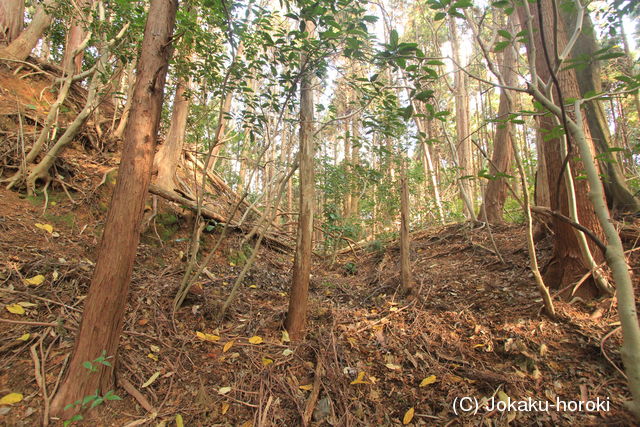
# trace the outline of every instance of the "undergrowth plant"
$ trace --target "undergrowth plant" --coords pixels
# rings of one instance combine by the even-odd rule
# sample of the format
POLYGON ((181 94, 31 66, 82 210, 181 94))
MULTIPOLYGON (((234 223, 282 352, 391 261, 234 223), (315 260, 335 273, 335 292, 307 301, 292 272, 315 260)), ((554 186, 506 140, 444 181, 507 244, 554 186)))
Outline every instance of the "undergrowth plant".
MULTIPOLYGON (((69 404, 64 407, 65 411, 74 407, 79 407, 79 411, 90 410, 100 405, 106 401, 110 401, 121 400, 121 397, 115 394, 113 390, 109 390, 102 397, 99 393, 98 389, 94 394, 88 395, 69 404)), ((83 366, 91 373, 96 373, 100 364, 109 367, 113 366, 107 359, 113 358, 110 356, 106 356, 106 352, 104 349, 100 356, 92 361, 84 361, 83 366)), ((63 426, 66 427, 77 421, 80 421, 84 419, 82 414, 78 413, 69 419, 64 421, 63 426)))

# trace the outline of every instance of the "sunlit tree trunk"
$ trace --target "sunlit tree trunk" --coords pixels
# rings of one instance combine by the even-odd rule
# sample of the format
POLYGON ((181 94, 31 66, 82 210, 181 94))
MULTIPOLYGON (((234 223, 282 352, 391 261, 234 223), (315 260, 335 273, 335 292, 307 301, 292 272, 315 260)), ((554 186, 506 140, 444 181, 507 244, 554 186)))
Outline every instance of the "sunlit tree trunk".
POLYGON ((174 189, 176 172, 179 161, 181 157, 185 138, 187 121, 190 103, 188 92, 190 82, 181 76, 178 81, 174 98, 173 108, 170 127, 164 143, 160 148, 155 156, 154 162, 158 172, 156 180, 157 185, 170 192, 174 189))
POLYGON ((124 320, 124 315, 130 280, 139 239, 141 222, 148 188, 150 184, 155 144, 161 112, 166 73, 171 53, 171 42, 177 6, 177 0, 152 0, 148 15, 138 68, 130 123, 125 130, 125 141, 116 185, 108 214, 95 268, 70 362, 59 390, 52 401, 51 414, 57 416, 65 416, 75 412, 77 407, 64 411, 66 405, 98 392, 102 395, 113 388, 115 360, 124 320), (96 360, 102 353, 109 357, 110 367, 97 363, 97 372, 90 371, 82 364, 96 360))
POLYGON ((24 0, 0 0, 0 46, 6 46, 15 40, 21 34, 24 24, 24 0))
POLYGON ((410 259, 410 244, 411 246, 409 223, 409 197, 407 171, 407 161, 404 157, 402 161, 400 178, 401 194, 400 236, 400 253, 401 275, 401 286, 404 293, 410 293, 413 287, 412 278, 412 273, 410 259))
MULTIPOLYGON (((474 176, 470 137, 469 132, 469 112, 468 79, 462 70, 457 69, 454 74, 455 107, 456 115, 456 135, 457 141, 456 146, 461 172, 461 176, 474 176)), ((457 25, 454 17, 449 17, 449 32, 451 40, 452 54, 455 61, 459 66, 464 66, 461 62, 459 41, 457 25)), ((469 178, 464 178, 461 183, 461 187, 471 202, 471 207, 473 207, 475 200, 469 178)), ((464 208, 468 219, 475 219, 475 212, 470 212, 468 206, 464 203, 464 208)))
POLYGON ((51 23, 52 17, 46 12, 46 8, 56 6, 57 0, 46 0, 38 6, 31 22, 27 28, 23 31, 7 46, 0 49, 0 57, 15 59, 24 61, 31 53, 44 33, 51 23))
MULTIPOLYGON (((314 210, 314 130, 313 121, 314 107, 312 81, 314 71, 309 69, 307 54, 303 54, 301 60, 303 70, 300 83, 300 119, 299 142, 299 177, 300 181, 299 212, 296 247, 294 260, 292 284, 290 293, 289 304, 285 325, 291 339, 298 340, 303 339, 307 312, 309 283, 311 264, 314 210)), ((314 37, 315 26, 313 22, 306 20, 306 29, 309 38, 314 37)))
POLYGON ((350 128, 350 121, 346 120, 344 124, 344 160, 345 180, 346 190, 344 196, 343 218, 349 218, 352 214, 351 207, 352 209, 352 189, 351 162, 352 158, 351 154, 352 148, 352 138, 350 128))
MULTIPOLYGON (((511 139, 511 131, 512 123, 505 121, 514 109, 505 91, 501 89, 498 111, 498 122, 494 137, 492 159, 489 169, 491 175, 509 174, 513 156, 513 145, 511 139)), ((503 209, 507 194, 507 186, 504 177, 497 177, 488 181, 484 197, 484 205, 480 210, 481 215, 486 214, 485 220, 491 223, 503 223, 503 209)), ((504 52, 499 69, 506 86, 514 86, 517 82, 517 76, 515 71, 516 61, 516 50, 510 46, 504 52)), ((511 17, 507 26, 509 33, 514 33, 511 17)))
MULTIPOLYGON (((82 70, 83 51, 77 52, 75 56, 72 57, 73 53, 81 44, 86 34, 85 25, 82 19, 74 18, 71 19, 71 25, 68 32, 65 50, 61 65, 63 69, 67 70, 71 62, 73 63, 73 68, 72 70, 74 74, 78 73, 82 70)), ((91 5, 92 0, 77 0, 77 6, 81 9, 82 13, 91 5)))

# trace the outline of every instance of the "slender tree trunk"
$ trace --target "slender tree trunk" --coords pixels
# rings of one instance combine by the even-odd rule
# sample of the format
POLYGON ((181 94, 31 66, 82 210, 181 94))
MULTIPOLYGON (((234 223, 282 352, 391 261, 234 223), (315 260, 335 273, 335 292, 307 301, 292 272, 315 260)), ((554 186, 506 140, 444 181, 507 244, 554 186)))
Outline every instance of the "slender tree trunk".
POLYGON ((410 293, 413 289, 411 265, 410 260, 410 244, 411 246, 409 223, 409 200, 406 159, 404 157, 402 161, 400 181, 401 188, 400 243, 401 284, 402 289, 405 294, 410 293))
POLYGON ((351 122, 353 140, 351 146, 351 174, 352 181, 351 190, 351 205, 350 209, 351 215, 358 217, 360 200, 360 189, 357 181, 353 182, 355 177, 354 173, 357 167, 360 166, 360 148, 359 150, 360 125, 359 116, 355 116, 351 122))
MULTIPOLYGON (((301 77, 300 88, 299 174, 300 182, 299 211, 296 250, 294 261, 292 284, 290 293, 289 306, 285 324, 292 340, 299 340, 303 338, 307 311, 312 249, 314 205, 314 166, 313 115, 314 111, 313 90, 312 86, 313 70, 305 69, 301 77)), ((315 29, 313 21, 306 21, 306 28, 310 38, 312 37, 315 29)), ((303 54, 301 60, 302 67, 308 67, 308 57, 303 54)))
POLYGON ((352 157, 351 155, 352 145, 350 127, 350 121, 346 120, 344 126, 345 126, 344 143, 344 157, 345 179, 346 191, 344 197, 343 218, 346 219, 352 216, 351 206, 352 208, 352 184, 351 163, 352 157))
POLYGON ((27 59, 50 24, 52 19, 47 13, 45 9, 49 7, 53 7, 57 4, 57 0, 45 0, 42 4, 38 5, 36 12, 29 26, 23 31, 7 46, 0 50, 0 57, 10 58, 23 61, 27 59))
POLYGON ((549 183, 545 157, 543 149, 545 143, 538 123, 536 123, 536 140, 537 162, 535 197, 535 203, 537 206, 550 207, 551 205, 549 190, 549 183))
MULTIPOLYGON (((65 70, 69 69, 70 63, 73 63, 73 73, 76 74, 82 70, 82 63, 84 51, 80 51, 72 58, 73 53, 82 42, 86 34, 85 25, 81 19, 72 18, 70 27, 68 32, 64 55, 60 66, 65 70)), ((77 5, 82 9, 82 12, 91 5, 92 0, 78 0, 77 5)))
MULTIPOLYGON (((233 91, 227 87, 225 96, 223 101, 222 112, 220 117, 221 123, 217 128, 217 132, 213 140, 217 142, 215 147, 213 147, 207 167, 209 169, 215 168, 218 160, 218 156, 224 143, 223 139, 227 131, 228 118, 227 117, 231 110, 231 106, 233 99, 233 91)), ((235 56, 230 66, 233 67, 238 58, 242 56, 244 49, 244 42, 241 40, 237 48, 235 56)))
MULTIPOLYGON (((555 235, 553 252, 544 274, 544 280, 552 288, 563 288, 590 270, 587 256, 583 254, 574 228, 554 217, 553 228, 555 235)), ((539 29, 539 16, 536 3, 529 4, 533 17, 534 39, 526 44, 529 55, 535 54, 535 66, 538 76, 545 82, 551 81, 552 72, 547 63, 544 52, 545 46, 553 66, 554 50, 552 31, 554 21, 551 0, 540 0, 544 27, 539 29), (541 33, 546 36, 543 44, 541 33)), ((561 177, 562 165, 565 158, 562 154, 564 142, 558 138, 545 140, 543 147, 547 170, 551 209, 559 212, 566 216, 571 217, 567 187, 564 183, 566 176, 561 177)), ((602 240, 603 234, 602 229, 595 215, 593 205, 588 201, 589 187, 587 180, 575 180, 575 174, 584 169, 581 161, 576 160, 576 145, 572 142, 568 165, 573 174, 572 178, 575 189, 575 201, 579 222, 602 240)), ((557 76, 563 99, 580 98, 580 92, 574 69, 558 71, 557 76)), ((557 127, 554 116, 540 116, 540 126, 543 136, 557 127)), ((557 28, 558 51, 562 51, 566 44, 566 34, 563 22, 559 20, 557 28)), ((586 297, 598 294, 594 281, 590 279, 577 291, 586 297)), ((603 261, 603 253, 589 240, 589 247, 596 263, 603 261)), ((529 21, 525 6, 519 6, 518 9, 521 21, 525 27, 529 21)), ((596 152, 587 126, 585 132, 594 154, 596 152)), ((559 103, 560 95, 553 84, 555 102, 559 103)))
POLYGON ((21 34, 24 24, 24 0, 0 0, 0 46, 6 46, 15 40, 21 34))
MULTIPOLYGON (((491 175, 508 174, 513 159, 513 145, 511 139, 511 131, 512 123, 505 121, 498 123, 494 138, 492 160, 489 170, 491 175)), ((504 177, 497 177, 488 181, 484 197, 484 205, 479 211, 486 214, 485 220, 491 223, 503 223, 503 209, 507 194, 507 186, 504 177)), ((515 49, 509 46, 504 52, 499 69, 506 86, 514 86, 518 80, 515 72, 516 60, 516 54, 515 49)), ((498 111, 498 120, 506 120, 513 109, 510 99, 502 88, 501 92, 498 111)), ((511 16, 507 26, 509 33, 515 33, 511 16)))
POLYGON ((161 112, 166 73, 171 52, 171 39, 175 21, 177 0, 152 0, 148 15, 139 63, 130 123, 125 130, 125 141, 118 176, 106 222, 94 273, 70 362, 59 390, 52 402, 51 415, 64 416, 77 411, 75 407, 65 411, 65 406, 97 391, 102 395, 113 388, 114 370, 128 292, 139 236, 145 200, 150 181, 155 145, 161 112), (93 361, 102 354, 110 357, 111 367, 96 363, 97 372, 89 372, 82 363, 93 361))
POLYGON ((166 190, 170 191, 174 189, 175 182, 174 181, 177 168, 182 153, 186 131, 186 127, 190 103, 187 93, 190 82, 180 76, 176 89, 170 127, 165 141, 155 156, 154 162, 158 172, 156 180, 157 185, 166 190))
POLYGON ((129 118, 129 114, 131 109, 133 97, 133 93, 135 81, 136 74, 135 73, 136 64, 136 60, 132 60, 129 64, 126 71, 127 75, 127 93, 126 102, 123 109, 122 113, 119 119, 118 125, 113 134, 114 138, 122 138, 129 118))
MULTIPOLYGON (((456 111, 456 131, 457 139, 456 148, 459 160, 459 166, 462 176, 474 176, 472 161, 471 143, 469 132, 469 114, 468 79, 462 70, 457 69, 454 75, 455 107, 456 111)), ((461 66, 460 50, 457 25, 454 17, 449 17, 449 30, 453 57, 456 63, 461 66)), ((471 203, 471 207, 474 206, 475 196, 472 191, 472 187, 469 178, 463 178, 461 184, 461 189, 465 189, 464 190, 471 203)), ((469 208, 465 203, 464 208, 467 218, 475 220, 475 212, 469 212, 469 208)))

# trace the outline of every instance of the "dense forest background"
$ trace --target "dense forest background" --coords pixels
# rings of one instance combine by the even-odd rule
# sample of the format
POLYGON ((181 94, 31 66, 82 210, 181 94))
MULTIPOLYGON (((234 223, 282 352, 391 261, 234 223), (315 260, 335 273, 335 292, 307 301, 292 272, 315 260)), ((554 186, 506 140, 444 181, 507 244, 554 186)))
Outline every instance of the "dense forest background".
POLYGON ((640 29, 636 1, 532 0, 318 1, 130 0, 0 0, 0 254, 0 299, 5 307, 0 352, 7 362, 0 370, 0 417, 8 426, 84 422, 88 425, 349 425, 521 423, 631 425, 640 415, 640 331, 636 309, 640 200, 640 29), (612 405, 605 410, 457 413, 456 397, 500 400, 591 401, 601 397, 612 405))

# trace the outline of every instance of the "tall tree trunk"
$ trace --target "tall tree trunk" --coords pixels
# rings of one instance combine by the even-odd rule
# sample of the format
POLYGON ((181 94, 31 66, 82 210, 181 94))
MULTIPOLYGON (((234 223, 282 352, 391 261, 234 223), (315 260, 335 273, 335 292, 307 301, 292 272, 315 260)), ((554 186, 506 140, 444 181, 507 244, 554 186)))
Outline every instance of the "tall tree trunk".
MULTIPOLYGON (((296 340, 303 338, 307 311, 312 249, 314 205, 314 139, 313 115, 314 111, 313 90, 312 86, 313 70, 308 69, 308 57, 303 53, 301 63, 304 68, 300 84, 300 120, 299 143, 299 177, 300 183, 299 212, 296 247, 293 270, 293 275, 288 310, 285 325, 291 339, 296 340)), ((312 21, 306 21, 306 28, 309 38, 313 37, 315 26, 312 21)))
POLYGON ((352 178, 351 193, 351 205, 350 209, 351 215, 355 215, 357 219, 359 214, 360 194, 359 195, 360 189, 357 180, 354 180, 354 173, 357 167, 360 166, 360 151, 359 147, 360 143, 360 123, 359 116, 355 116, 351 122, 353 140, 351 146, 351 172, 350 177, 352 178))
MULTIPOLYGON (((611 137, 608 123, 601 100, 593 100, 585 105, 586 117, 591 135, 598 155, 598 164, 605 177, 603 182, 609 205, 624 211, 636 212, 640 210, 640 202, 633 194, 627 185, 622 168, 620 163, 616 162, 611 150, 611 137)), ((578 58, 583 56, 593 58, 595 53, 600 47, 596 38, 595 29, 588 13, 585 13, 583 27, 571 56, 578 58)), ((582 94, 592 91, 599 93, 602 91, 601 73, 599 61, 588 61, 587 66, 576 68, 576 74, 579 87, 582 94)), ((576 21, 575 13, 568 13, 561 8, 564 21, 567 29, 573 31, 576 21)))
POLYGON ((537 162, 536 180, 535 189, 535 203, 537 206, 550 207, 551 205, 549 190, 548 172, 547 171, 545 156, 543 151, 543 147, 545 143, 541 132, 539 123, 536 118, 536 140, 537 162))
POLYGON ((0 50, 0 57, 9 58, 24 61, 31 53, 44 33, 51 23, 52 17, 46 12, 46 8, 54 7, 57 3, 57 0, 46 0, 38 6, 31 22, 27 28, 19 34, 20 35, 8 45, 0 50))
MULTIPOLYGON (((456 147, 462 176, 474 176, 472 161, 471 143, 469 132, 469 113, 468 80, 462 69, 457 69, 454 75, 455 107, 456 111, 456 130, 457 140, 456 147)), ((455 61, 459 66, 464 66, 461 62, 459 41, 457 25, 454 17, 449 17, 449 31, 451 40, 452 54, 455 61)), ((472 208, 475 203, 475 196, 472 191, 472 187, 469 178, 463 178, 461 184, 461 194, 464 190, 471 203, 472 208)), ((468 219, 475 220, 475 213, 469 211, 469 208, 465 203, 464 208, 468 219)))
MULTIPOLYGON (((216 143, 211 152, 211 156, 206 169, 214 169, 218 160, 218 156, 224 143, 223 139, 227 131, 228 118, 227 118, 231 110, 231 106, 233 99, 233 90, 226 86, 226 93, 223 100, 222 113, 220 116, 220 122, 217 128, 214 140, 216 143)), ((238 59, 242 56, 244 49, 244 42, 241 40, 238 45, 235 55, 230 67, 234 67, 238 59)))
MULTIPOLYGON (((75 56, 73 56, 74 51, 80 46, 86 34, 85 25, 84 27, 83 19, 72 18, 70 27, 68 32, 64 55, 61 64, 62 68, 65 70, 69 69, 70 64, 73 63, 73 73, 76 74, 82 70, 82 63, 84 51, 77 52, 75 56)), ((82 9, 83 15, 86 9, 91 5, 92 0, 77 0, 77 6, 82 9)))
POLYGON ((170 127, 165 142, 160 148, 155 156, 154 162, 158 172, 156 180, 157 185, 166 190, 173 191, 175 183, 174 181, 177 168, 182 152, 184 143, 190 100, 187 95, 190 82, 184 78, 180 77, 178 81, 174 98, 173 108, 170 127))
POLYGON ((6 46, 15 40, 21 34, 24 24, 24 0, 0 0, 0 46, 6 46))
POLYGON ((352 155, 351 157, 352 145, 350 127, 350 121, 346 120, 344 124, 345 129, 344 138, 344 157, 345 179, 346 190, 344 197, 343 218, 346 219, 352 216, 352 180, 351 165, 352 155))
POLYGON ((410 246, 411 242, 410 238, 409 219, 409 200, 406 158, 403 157, 402 161, 400 181, 401 189, 400 242, 401 285, 403 292, 406 294, 411 292, 413 287, 412 278, 412 273, 410 261, 410 246))
POLYGON ((139 239, 141 222, 148 188, 150 183, 155 144, 161 113, 166 72, 171 54, 171 40, 176 16, 177 0, 152 0, 146 24, 138 68, 130 123, 125 130, 125 140, 117 182, 106 221, 97 261, 69 366, 58 392, 54 397, 51 408, 51 415, 61 416, 76 412, 78 408, 64 409, 66 405, 98 391, 101 395, 113 388, 115 360, 124 320, 124 314, 132 271, 139 239), (93 361, 102 354, 110 357, 111 367, 96 363, 97 372, 90 372, 82 363, 93 361))
MULTIPOLYGON (((494 138, 492 160, 489 170, 491 175, 508 174, 512 162, 513 152, 513 145, 511 139, 511 128, 513 124, 508 121, 498 123, 494 138)), ((480 210, 481 214, 486 214, 485 220, 491 223, 503 223, 503 209, 507 194, 507 186, 504 177, 497 177, 488 181, 485 192, 483 206, 480 210)), ((517 76, 515 72, 516 60, 516 49, 510 46, 504 51, 499 69, 505 84, 513 87, 517 81, 517 76)), ((500 95, 498 114, 498 120, 506 120, 514 107, 503 88, 500 95)), ((512 17, 510 17, 507 26, 509 32, 514 34, 512 17)))
MULTIPOLYGON (((555 235, 553 252, 544 274, 546 283, 553 288, 565 287, 590 270, 589 262, 581 250, 576 229, 554 217, 553 228, 555 235)), ((534 40, 527 42, 527 48, 530 55, 535 52, 535 66, 538 76, 545 82, 551 81, 552 73, 545 58, 545 48, 553 67, 554 59, 553 14, 552 0, 541 0, 543 28, 539 28, 539 14, 535 3, 529 4, 533 16, 534 40), (541 33, 546 36, 544 44, 541 33)), ((564 141, 558 138, 545 140, 543 147, 547 170, 551 209, 559 212, 566 216, 571 216, 567 191, 567 187, 564 183, 565 176, 561 178, 562 165, 565 158, 562 153, 564 141)), ((594 209, 588 198, 590 184, 585 180, 576 180, 575 175, 584 169, 582 163, 576 159, 576 145, 572 143, 568 163, 573 175, 571 179, 575 188, 575 202, 580 223, 601 239, 603 235, 602 229, 595 215, 594 209)), ((557 78, 564 100, 571 98, 580 98, 580 92, 575 72, 572 68, 557 72, 557 78)), ((554 117, 548 115, 540 117, 540 126, 543 136, 556 128, 557 124, 554 117)), ((565 48, 567 38, 563 22, 559 20, 557 27, 558 52, 565 48)), ((579 290, 585 297, 598 293, 593 280, 589 279, 579 290)), ((592 241, 588 241, 589 247, 596 263, 603 261, 603 254, 592 241)), ((525 6, 518 6, 521 21, 525 27, 529 21, 525 6)), ((584 128, 593 153, 595 152, 588 126, 584 128)), ((560 95, 553 84, 555 102, 559 103, 560 95)))

